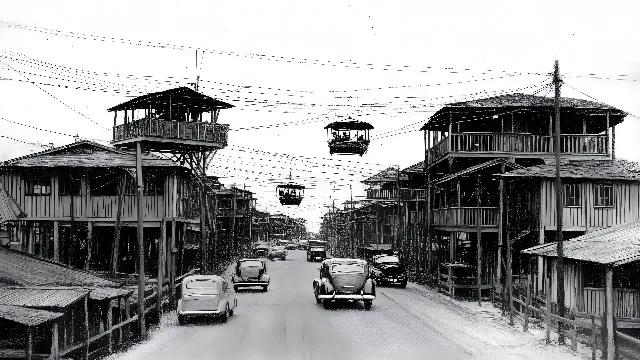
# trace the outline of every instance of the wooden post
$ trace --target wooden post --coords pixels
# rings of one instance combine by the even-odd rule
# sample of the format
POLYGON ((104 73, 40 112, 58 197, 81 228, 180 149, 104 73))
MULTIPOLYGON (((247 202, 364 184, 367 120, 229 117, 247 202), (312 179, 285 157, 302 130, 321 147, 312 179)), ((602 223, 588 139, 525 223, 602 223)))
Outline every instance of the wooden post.
MULTIPOLYGON (((129 295, 124 298, 125 316, 125 321, 129 320, 131 318, 130 301, 130 297, 129 295)), ((124 334, 123 339, 123 343, 127 343, 129 339, 131 331, 131 323, 125 326, 127 326, 126 332, 124 334)))
POLYGON ((551 289, 550 262, 547 258, 546 263, 547 272, 546 270, 546 287, 545 291, 546 299, 546 344, 550 343, 550 333, 552 324, 551 311, 551 289))
POLYGON ((114 238, 112 246, 111 261, 111 274, 116 275, 118 269, 119 261, 119 251, 121 227, 122 207, 123 199, 125 191, 126 179, 126 174, 123 174, 120 180, 117 196, 117 203, 116 222, 114 230, 114 238))
POLYGON ((144 212, 143 203, 144 199, 142 165, 142 157, 141 142, 136 142, 136 173, 138 189, 137 190, 137 209, 138 243, 138 312, 139 316, 138 319, 140 331, 140 338, 142 339, 146 336, 145 315, 145 274, 144 267, 145 258, 143 229, 144 223, 144 212))
POLYGON ((532 268, 531 259, 529 259, 528 262, 528 271, 526 289, 526 299, 525 312, 524 314, 525 318, 524 327, 524 331, 527 332, 528 330, 529 323, 531 311, 530 307, 531 305, 531 293, 532 293, 531 289, 532 273, 531 275, 532 268))
POLYGON ((510 235, 508 231, 506 232, 507 252, 507 277, 506 286, 509 314, 509 324, 514 326, 514 318, 513 299, 512 276, 512 249, 510 235))
POLYGON ((610 119, 610 115, 608 111, 606 113, 606 118, 605 141, 605 145, 606 153, 607 155, 611 153, 610 149, 609 148, 609 142, 610 144, 609 137, 610 119))
POLYGON ((170 251, 169 274, 170 289, 169 292, 169 299, 172 306, 175 301, 175 291, 176 265, 175 261, 176 243, 175 239, 176 235, 176 221, 174 217, 171 223, 171 234, 169 250, 170 251))
POLYGON ((27 330, 26 352, 26 358, 27 360, 31 360, 33 355, 33 329, 30 325, 29 327, 28 325, 27 330))
POLYGON ((85 263, 85 270, 89 270, 92 252, 93 240, 93 222, 88 220, 87 225, 88 232, 87 235, 87 255, 85 263))
POLYGON ((108 333, 108 349, 109 353, 113 353, 113 335, 112 331, 113 325, 113 302, 114 301, 110 300, 107 303, 108 308, 107 309, 107 319, 106 325, 108 333))
POLYGON ((51 353, 50 358, 54 360, 57 360, 59 357, 59 330, 57 321, 54 321, 51 328, 52 333, 51 342, 52 340, 51 349, 51 353))
POLYGON ((203 274, 209 274, 209 263, 208 259, 209 251, 207 231, 206 214, 207 214, 206 201, 207 194, 206 193, 206 186, 205 184, 206 180, 205 163, 206 161, 205 152, 202 152, 202 172, 200 175, 201 183, 200 192, 201 190, 200 199, 200 233, 201 237, 200 242, 201 262, 200 266, 203 274))
POLYGON ((425 254, 423 253, 422 263, 425 259, 424 255, 426 255, 426 272, 427 278, 431 278, 432 260, 432 250, 431 223, 431 196, 430 173, 428 169, 431 160, 430 151, 431 144, 430 131, 426 130, 425 135, 427 150, 425 156, 425 160, 424 173, 425 177, 427 194, 426 195, 426 201, 424 213, 425 213, 425 227, 423 236, 426 238, 425 245, 425 254))
MULTIPOLYGON (((560 171, 561 138, 560 95, 560 90, 561 82, 559 74, 559 65, 556 59, 554 69, 553 82, 555 86, 555 95, 554 99, 555 109, 555 138, 556 142, 555 147, 555 168, 556 172, 555 176, 556 234, 556 246, 557 256, 556 260, 557 274, 557 296, 558 316, 565 317, 565 297, 563 240, 562 228, 563 224, 562 187, 560 171)), ((559 343, 564 344, 564 337, 561 331, 559 331, 559 343)), ((562 328, 563 323, 559 322, 557 327, 562 328)))
POLYGON ((611 127, 612 140, 611 144, 611 148, 612 160, 614 160, 616 159, 615 148, 615 125, 611 127))
POLYGON ((166 220, 167 219, 163 218, 161 224, 161 237, 158 242, 158 254, 157 277, 157 307, 156 309, 158 317, 158 322, 160 322, 162 315, 163 284, 164 274, 164 261, 166 257, 165 251, 166 237, 166 220))
POLYGON ((450 265, 447 270, 448 276, 449 293, 452 300, 454 297, 454 293, 455 291, 454 286, 453 269, 450 265))
POLYGON ((53 222, 53 261, 58 262, 60 261, 59 254, 59 225, 59 221, 55 220, 53 222))
MULTIPOLYGON (((496 279, 498 284, 501 284, 502 274, 502 260, 503 236, 503 228, 504 206, 504 198, 505 194, 504 185, 504 179, 502 176, 499 181, 499 203, 498 226, 498 246, 497 250, 496 273, 496 279)), ((502 167, 504 170, 504 163, 502 167)))
POLYGON ((84 354, 84 359, 88 359, 89 357, 90 349, 90 345, 89 338, 90 340, 89 327, 89 322, 88 305, 88 301, 89 295, 87 294, 84 299, 84 320, 85 340, 86 342, 84 354))
POLYGON ((605 318, 603 318, 603 322, 607 321, 606 322, 606 343, 602 345, 606 346, 607 360, 614 360, 616 351, 615 348, 615 342, 614 315, 615 313, 613 295, 613 268, 607 265, 606 270, 606 303, 605 318))
POLYGON ((481 286, 482 264, 482 234, 481 230, 482 222, 481 202, 480 183, 480 175, 478 175, 476 189, 477 204, 476 219, 477 246, 477 252, 476 257, 477 261, 476 282, 477 287, 478 305, 481 306, 482 294, 481 286))
POLYGON ((597 341, 596 330, 595 319, 595 315, 591 314, 591 331, 592 337, 591 335, 592 351, 592 360, 596 360, 597 354, 597 341))

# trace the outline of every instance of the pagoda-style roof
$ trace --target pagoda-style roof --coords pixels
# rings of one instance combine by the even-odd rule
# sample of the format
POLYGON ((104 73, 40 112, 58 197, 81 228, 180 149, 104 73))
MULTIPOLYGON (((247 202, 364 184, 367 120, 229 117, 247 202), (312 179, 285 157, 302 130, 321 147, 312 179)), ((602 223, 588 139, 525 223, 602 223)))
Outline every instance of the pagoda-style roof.
MULTIPOLYGON (((446 105, 429 118, 428 122, 419 130, 432 130, 447 125, 450 119, 450 113, 457 114, 464 113, 469 115, 469 117, 465 117, 465 121, 479 120, 484 119, 491 119, 493 115, 497 115, 506 111, 515 110, 529 110, 550 112, 555 111, 555 107, 554 98, 520 93, 513 93, 492 97, 461 102, 451 103, 446 105)), ((606 104, 598 102, 580 99, 561 97, 560 102, 561 112, 583 112, 600 113, 609 112, 610 116, 610 125, 616 125, 622 122, 624 118, 627 114, 621 110, 606 104)))
POLYGON ((375 128, 371 124, 364 122, 353 120, 349 121, 337 121, 329 124, 325 126, 325 129, 340 130, 371 130, 375 128))
POLYGON ((228 109, 235 106, 200 93, 188 87, 180 87, 159 92, 151 93, 137 97, 108 109, 108 111, 134 110, 139 109, 148 109, 154 105, 159 104, 171 104, 184 106, 190 108, 197 109, 202 112, 211 111, 218 109, 228 109))

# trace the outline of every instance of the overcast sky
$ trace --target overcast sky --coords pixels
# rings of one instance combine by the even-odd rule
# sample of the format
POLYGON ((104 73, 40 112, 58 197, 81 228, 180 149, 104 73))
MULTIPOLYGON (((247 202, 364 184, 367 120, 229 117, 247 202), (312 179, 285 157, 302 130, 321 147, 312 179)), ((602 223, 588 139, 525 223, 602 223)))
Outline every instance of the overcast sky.
POLYGON ((638 8, 635 2, 535 1, 405 1, 337 1, 333 2, 275 1, 230 2, 128 1, 16 1, 2 7, 0 22, 0 136, 0 161, 43 149, 39 144, 65 145, 73 141, 72 134, 106 143, 110 140, 113 117, 105 109, 141 94, 193 83, 199 72, 201 92, 233 104, 235 108, 221 112, 220 122, 230 124, 229 147, 218 152, 210 171, 227 184, 237 184, 257 193, 259 209, 306 218, 314 231, 332 198, 338 205, 350 197, 349 184, 356 199, 364 194, 361 180, 389 166, 408 166, 423 160, 423 134, 416 130, 444 103, 511 92, 554 94, 543 88, 556 58, 565 82, 561 95, 602 101, 631 113, 616 131, 617 156, 640 161, 637 144, 640 125, 640 60, 638 8), (369 152, 362 157, 329 156, 324 125, 346 115, 370 122, 374 127, 369 152), (275 183, 285 181, 291 171, 294 180, 311 187, 301 207, 280 207, 275 194, 275 183), (24 125, 62 133, 67 136, 30 128, 24 125), (201 49, 197 71, 195 48, 201 49), (256 129, 245 128, 280 124, 256 129))

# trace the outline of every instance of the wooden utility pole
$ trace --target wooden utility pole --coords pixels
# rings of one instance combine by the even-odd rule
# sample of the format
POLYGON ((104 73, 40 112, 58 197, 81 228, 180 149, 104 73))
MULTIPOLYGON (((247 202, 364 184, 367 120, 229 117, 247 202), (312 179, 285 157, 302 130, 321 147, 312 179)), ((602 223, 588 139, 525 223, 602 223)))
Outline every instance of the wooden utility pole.
POLYGON ((145 318, 145 268, 144 264, 145 260, 143 224, 144 218, 144 211, 143 204, 144 200, 143 185, 142 162, 142 157, 141 142, 136 142, 136 162, 137 192, 137 215, 138 237, 138 314, 140 337, 144 338, 146 333, 145 318))
POLYGON ((392 243, 392 251, 399 251, 398 248, 401 248, 399 239, 400 235, 401 212, 400 191, 400 167, 398 164, 396 181, 397 199, 397 207, 396 230, 396 234, 395 239, 392 243))
POLYGON ((350 236, 351 252, 351 256, 355 258, 356 256, 354 234, 355 228, 354 230, 355 225, 354 218, 354 208, 352 190, 352 186, 351 184, 349 185, 350 191, 350 203, 351 207, 350 216, 350 236))
MULTIPOLYGON (((564 318, 565 310, 564 275, 563 242, 562 229, 563 216, 562 215, 562 197, 563 193, 560 172, 561 132, 560 119, 560 94, 561 80, 559 74, 559 64, 557 59, 554 66, 553 82, 555 87, 555 150, 556 172, 555 184, 556 208, 556 217, 557 227, 556 231, 557 253, 557 293, 558 315, 564 318)), ((559 335, 559 342, 564 344, 564 336, 560 330, 559 335)), ((563 326, 562 322, 559 322, 559 328, 563 326)))
MULTIPOLYGON (((478 305, 481 306, 482 294, 481 284, 482 266, 482 234, 481 230, 482 222, 481 196, 481 179, 479 174, 477 180, 476 190, 477 204, 476 226, 477 240, 477 246, 476 257, 477 261, 476 282, 478 294, 478 305)), ((455 247, 457 245, 455 242, 451 245, 455 247)))
POLYGON ((425 178, 425 182, 426 196, 424 212, 425 220, 425 224, 423 236, 425 237, 423 248, 424 249, 423 256, 421 263, 425 263, 426 259, 426 273, 429 279, 431 277, 431 271, 432 243, 430 233, 430 208, 431 204, 430 177, 430 173, 428 170, 428 166, 430 162, 430 140, 429 131, 425 129, 425 160, 423 169, 425 178))

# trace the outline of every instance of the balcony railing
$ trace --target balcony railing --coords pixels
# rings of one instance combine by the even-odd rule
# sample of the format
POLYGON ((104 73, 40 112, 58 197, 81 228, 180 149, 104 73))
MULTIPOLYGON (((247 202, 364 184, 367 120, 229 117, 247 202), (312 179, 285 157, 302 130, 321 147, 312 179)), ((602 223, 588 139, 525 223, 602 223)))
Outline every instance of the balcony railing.
MULTIPOLYGON (((554 146, 555 136, 544 135, 509 133, 453 133, 449 142, 449 137, 444 138, 437 144, 429 149, 430 158, 432 162, 449 152, 477 152, 524 153, 550 154, 555 152, 554 146)), ((607 135, 581 134, 562 134, 560 148, 562 154, 595 155, 604 155, 608 153, 607 135)))
POLYGON ((433 226, 477 226, 478 209, 480 208, 481 226, 497 226, 498 216, 498 207, 449 207, 451 208, 435 209, 431 210, 433 217, 433 226))
MULTIPOLYGON (((398 193, 398 189, 393 188, 391 189, 366 189, 367 199, 393 200, 397 200, 398 193)), ((400 188, 400 200, 421 200, 426 199, 426 189, 420 189, 400 188)))
POLYGON ((118 142, 141 137, 155 137, 171 139, 189 140, 218 143, 226 146, 227 144, 229 125, 225 124, 198 122, 183 122, 163 120, 158 118, 152 119, 147 118, 133 121, 129 123, 121 124, 114 127, 113 132, 113 138, 114 142, 118 142))

